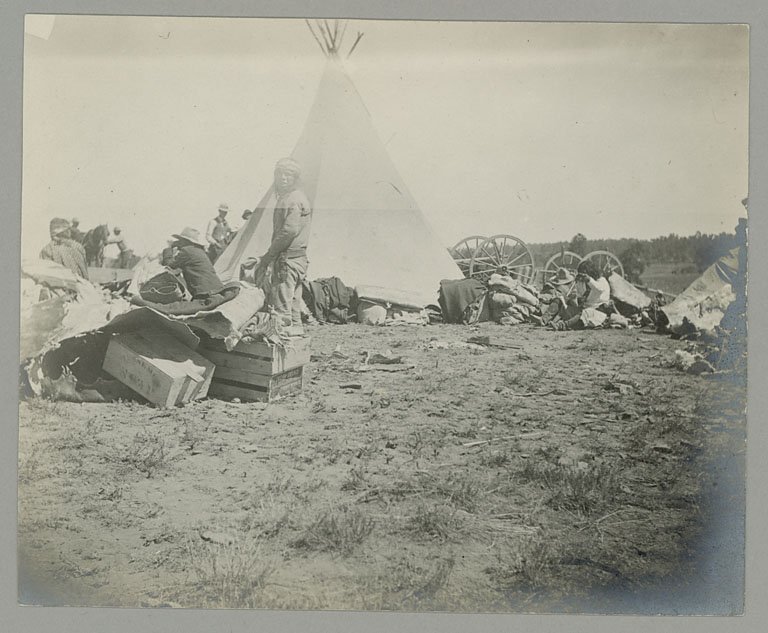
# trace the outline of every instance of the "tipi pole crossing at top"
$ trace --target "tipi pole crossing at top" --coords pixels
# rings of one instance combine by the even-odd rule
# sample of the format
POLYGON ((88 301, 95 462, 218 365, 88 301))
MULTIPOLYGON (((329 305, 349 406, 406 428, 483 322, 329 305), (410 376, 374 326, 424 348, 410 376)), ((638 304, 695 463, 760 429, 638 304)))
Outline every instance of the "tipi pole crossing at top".
MULTIPOLYGON (((327 19, 321 19, 314 20, 314 28, 309 19, 305 21, 314 39, 326 57, 338 57, 340 48, 344 38, 348 24, 348 20, 334 20, 333 28, 327 19), (339 22, 343 22, 342 26, 339 22)), ((363 32, 358 32, 355 40, 346 57, 349 58, 359 42, 363 35, 363 32)))

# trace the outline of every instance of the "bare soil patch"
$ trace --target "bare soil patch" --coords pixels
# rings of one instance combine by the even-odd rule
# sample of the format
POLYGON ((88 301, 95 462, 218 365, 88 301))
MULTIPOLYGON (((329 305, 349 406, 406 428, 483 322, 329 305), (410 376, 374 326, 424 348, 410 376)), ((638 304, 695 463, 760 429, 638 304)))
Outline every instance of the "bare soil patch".
POLYGON ((19 540, 21 601, 85 605, 322 609, 493 611, 567 610, 571 601, 609 591, 636 592, 691 573, 691 553, 703 520, 699 508, 702 452, 708 441, 703 429, 714 390, 727 388, 717 381, 682 374, 671 366, 679 341, 638 331, 553 332, 526 326, 509 328, 484 323, 478 327, 446 326, 416 327, 312 326, 312 358, 303 394, 269 405, 208 400, 165 411, 135 403, 81 404, 33 400, 20 403, 19 540), (366 353, 402 357, 402 364, 362 364, 366 353), (467 346, 469 336, 486 336, 505 347, 467 346))

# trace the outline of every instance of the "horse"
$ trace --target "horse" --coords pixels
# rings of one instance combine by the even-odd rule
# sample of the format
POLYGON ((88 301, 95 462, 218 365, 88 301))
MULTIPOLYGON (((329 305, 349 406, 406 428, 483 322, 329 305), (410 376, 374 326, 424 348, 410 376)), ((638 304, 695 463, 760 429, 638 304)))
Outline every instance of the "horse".
POLYGON ((104 224, 91 229, 86 232, 82 242, 86 253, 86 260, 88 265, 100 267, 103 265, 104 254, 103 254, 106 243, 109 236, 109 231, 108 226, 104 224))

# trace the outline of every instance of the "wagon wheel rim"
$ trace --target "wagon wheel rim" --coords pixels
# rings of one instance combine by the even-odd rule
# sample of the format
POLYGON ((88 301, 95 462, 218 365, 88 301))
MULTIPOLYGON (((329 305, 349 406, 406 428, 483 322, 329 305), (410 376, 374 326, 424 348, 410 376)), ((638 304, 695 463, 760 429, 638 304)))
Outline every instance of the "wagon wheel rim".
POLYGON ((549 282, 555 278, 559 270, 564 268, 571 272, 576 272, 579 263, 583 260, 581 256, 573 251, 562 250, 547 260, 543 271, 544 277, 544 283, 549 282))
POLYGON ((488 238, 485 236, 474 235, 463 239, 448 250, 450 254, 464 275, 469 278, 469 272, 472 256, 479 245, 488 238))
POLYGON ((584 259, 592 262, 598 269, 602 273, 607 277, 614 272, 624 278, 624 270, 619 258, 609 251, 594 251, 585 255, 584 259))
POLYGON ((515 236, 503 234, 489 237, 478 246, 471 258, 469 272, 470 277, 486 282, 493 273, 498 273, 507 275, 524 283, 530 283, 536 273, 533 254, 525 243, 515 236))

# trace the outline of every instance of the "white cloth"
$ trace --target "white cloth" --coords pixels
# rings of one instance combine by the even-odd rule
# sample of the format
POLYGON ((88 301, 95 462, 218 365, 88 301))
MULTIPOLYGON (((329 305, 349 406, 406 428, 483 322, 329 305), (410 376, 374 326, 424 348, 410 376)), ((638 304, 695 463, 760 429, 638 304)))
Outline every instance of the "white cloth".
POLYGON ((589 290, 584 304, 584 308, 595 308, 607 304, 610 300, 610 285, 607 279, 603 277, 601 277, 596 280, 589 278, 586 283, 589 290))
POLYGON ((585 328, 594 328, 602 326, 608 316, 605 313, 593 308, 585 308, 581 313, 580 317, 581 321, 585 328))

